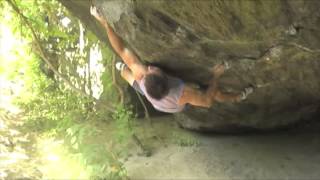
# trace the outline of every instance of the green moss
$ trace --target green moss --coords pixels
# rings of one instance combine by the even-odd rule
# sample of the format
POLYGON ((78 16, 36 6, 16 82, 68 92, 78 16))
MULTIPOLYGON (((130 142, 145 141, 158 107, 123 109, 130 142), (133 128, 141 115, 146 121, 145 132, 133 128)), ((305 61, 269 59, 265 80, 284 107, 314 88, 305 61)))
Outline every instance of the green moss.
MULTIPOLYGON (((245 28, 244 29, 240 36, 247 39, 253 39, 257 40, 269 38, 270 34, 274 34, 274 30, 268 28, 271 24, 275 24, 280 14, 280 10, 281 6, 278 1, 236 1, 239 3, 233 3, 233 9, 237 16, 240 17, 242 23, 245 28)), ((270 36, 273 37, 275 36, 270 36)))
POLYGON ((191 134, 187 132, 181 130, 177 130, 171 134, 172 142, 173 143, 180 146, 198 146, 200 143, 198 139, 191 134))

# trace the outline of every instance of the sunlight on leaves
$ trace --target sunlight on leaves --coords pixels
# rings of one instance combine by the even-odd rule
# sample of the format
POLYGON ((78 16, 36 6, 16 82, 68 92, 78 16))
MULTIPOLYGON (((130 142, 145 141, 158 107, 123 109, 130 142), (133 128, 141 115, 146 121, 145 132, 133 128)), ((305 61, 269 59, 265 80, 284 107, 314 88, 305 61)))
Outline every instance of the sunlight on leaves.
MULTIPOLYGON (((0 113, 0 127, 5 130, 0 139, 0 158, 6 166, 12 165, 4 171, 0 171, 0 177, 24 178, 61 179, 116 178, 118 179, 127 175, 122 163, 118 159, 118 152, 113 152, 113 149, 108 147, 106 141, 109 137, 102 133, 101 127, 92 125, 93 122, 102 121, 106 122, 112 120, 111 113, 94 107, 96 102, 84 95, 89 95, 99 99, 103 92, 108 92, 103 95, 115 99, 111 73, 106 68, 107 61, 111 61, 112 54, 81 22, 70 14, 61 4, 53 0, 13 0, 11 5, 4 3, 1 13, 7 15, 0 17, 1 23, 0 38, 1 42, 0 67, 0 111, 17 115, 17 117, 7 117, 5 113, 0 113), (21 18, 15 10, 20 10, 25 18, 21 18), (104 116, 97 116, 103 112, 104 116), (24 173, 30 172, 29 176, 24 173), (64 77, 68 82, 63 81, 64 77), (33 176, 33 172, 38 175, 33 176)), ((123 120, 119 127, 123 131, 129 129, 126 125, 132 113, 124 109, 119 115, 118 119, 123 120)), ((120 132, 122 140, 130 138, 131 130, 127 132, 120 132)))
POLYGON ((41 154, 41 158, 44 162, 44 163, 40 170, 45 176, 42 178, 47 179, 88 179, 89 175, 83 163, 79 159, 72 157, 63 144, 64 142, 61 140, 56 140, 52 138, 42 137, 38 143, 38 149, 41 154))

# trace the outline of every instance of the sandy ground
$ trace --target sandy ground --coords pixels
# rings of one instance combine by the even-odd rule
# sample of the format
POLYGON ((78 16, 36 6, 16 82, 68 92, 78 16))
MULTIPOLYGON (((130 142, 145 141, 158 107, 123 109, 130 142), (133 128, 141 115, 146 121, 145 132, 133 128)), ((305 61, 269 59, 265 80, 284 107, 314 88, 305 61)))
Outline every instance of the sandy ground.
POLYGON ((280 133, 258 134, 240 135, 208 135, 194 134, 201 144, 196 146, 183 147, 170 143, 167 147, 163 146, 156 148, 151 157, 135 156, 130 157, 125 163, 130 179, 206 179, 318 179, 320 175, 320 132, 318 128, 311 130, 292 130, 280 133))

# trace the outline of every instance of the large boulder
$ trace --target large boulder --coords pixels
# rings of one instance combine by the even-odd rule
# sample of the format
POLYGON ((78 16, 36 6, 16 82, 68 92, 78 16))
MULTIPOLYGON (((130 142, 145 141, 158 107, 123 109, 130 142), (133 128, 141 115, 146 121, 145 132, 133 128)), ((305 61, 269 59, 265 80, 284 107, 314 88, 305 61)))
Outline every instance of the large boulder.
MULTIPOLYGON (((206 87, 210 78, 212 78, 208 68, 224 61, 231 65, 231 69, 224 74, 219 83, 221 90, 228 92, 239 92, 249 85, 256 87, 254 93, 249 96, 247 100, 239 103, 216 103, 209 109, 189 106, 184 112, 175 114, 176 119, 182 127, 194 130, 224 132, 235 132, 247 129, 256 129, 267 130, 286 126, 309 119, 319 110, 320 102, 320 10, 320 1, 314 0, 291 0, 230 1, 172 1, 118 0, 106 1, 102 0, 95 3, 113 28, 122 38, 128 46, 136 52, 143 62, 155 64, 161 67, 167 72, 179 77, 188 82, 197 84, 201 87, 206 87)), ((76 5, 79 1, 59 0, 71 11, 70 4, 76 5)), ((72 11, 78 16, 82 13, 89 13, 89 3, 86 9, 72 11)), ((84 22, 91 30, 98 27, 91 22, 84 22)))

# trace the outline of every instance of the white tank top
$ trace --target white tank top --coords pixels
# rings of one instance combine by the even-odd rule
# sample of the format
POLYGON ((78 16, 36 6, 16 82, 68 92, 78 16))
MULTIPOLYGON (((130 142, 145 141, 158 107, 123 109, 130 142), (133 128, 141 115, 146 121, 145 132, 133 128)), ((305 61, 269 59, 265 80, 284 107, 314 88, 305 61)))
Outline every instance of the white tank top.
POLYGON ((179 105, 178 102, 183 92, 184 86, 185 86, 184 82, 180 79, 171 76, 167 76, 168 78, 169 92, 166 96, 159 100, 153 98, 149 95, 148 94, 144 85, 145 80, 144 76, 138 83, 141 89, 146 97, 153 106, 156 109, 163 112, 172 113, 180 112, 184 109, 185 105, 179 105))

